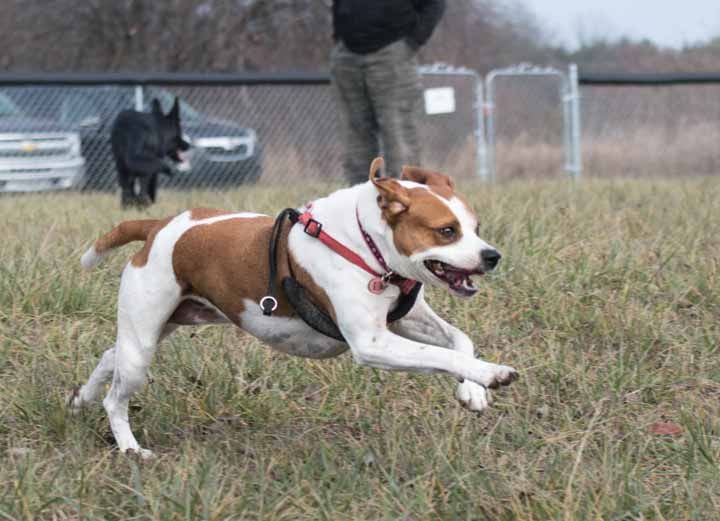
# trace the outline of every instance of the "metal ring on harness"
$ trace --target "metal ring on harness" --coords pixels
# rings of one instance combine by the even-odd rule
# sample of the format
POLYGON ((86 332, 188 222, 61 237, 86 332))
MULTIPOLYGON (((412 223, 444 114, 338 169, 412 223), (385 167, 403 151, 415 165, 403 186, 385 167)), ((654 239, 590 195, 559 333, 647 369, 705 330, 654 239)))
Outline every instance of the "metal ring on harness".
POLYGON ((264 315, 268 316, 278 308, 278 303, 277 299, 272 296, 268 295, 260 299, 259 305, 264 315), (264 304, 267 301, 271 301, 271 308, 267 309, 264 304))

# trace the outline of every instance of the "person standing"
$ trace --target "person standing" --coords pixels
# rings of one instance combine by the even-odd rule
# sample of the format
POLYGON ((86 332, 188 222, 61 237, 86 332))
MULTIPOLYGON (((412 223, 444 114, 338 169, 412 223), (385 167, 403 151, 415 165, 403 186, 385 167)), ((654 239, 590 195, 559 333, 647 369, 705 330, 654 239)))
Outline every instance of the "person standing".
POLYGON ((421 88, 417 65, 417 50, 427 42, 442 16, 445 6, 445 0, 333 0, 333 36, 336 43, 329 56, 332 81, 339 100, 344 128, 345 147, 343 165, 345 177, 353 184, 367 180, 367 168, 372 160, 379 155, 381 142, 388 175, 398 175, 403 164, 420 164, 420 157, 417 124, 421 108, 421 88))

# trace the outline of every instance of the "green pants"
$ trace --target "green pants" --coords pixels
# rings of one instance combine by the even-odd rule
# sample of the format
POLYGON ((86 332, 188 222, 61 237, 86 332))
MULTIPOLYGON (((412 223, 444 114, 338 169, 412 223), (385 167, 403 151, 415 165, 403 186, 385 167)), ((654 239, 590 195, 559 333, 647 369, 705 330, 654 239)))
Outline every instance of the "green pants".
POLYGON ((417 127, 421 104, 421 89, 417 66, 416 53, 405 41, 401 40, 372 53, 363 55, 350 52, 341 41, 333 48, 330 59, 333 84, 339 100, 345 147, 343 165, 345 177, 353 184, 366 181, 370 163, 377 156, 382 154, 386 160, 386 175, 399 176, 403 164, 420 164, 420 154, 417 127))

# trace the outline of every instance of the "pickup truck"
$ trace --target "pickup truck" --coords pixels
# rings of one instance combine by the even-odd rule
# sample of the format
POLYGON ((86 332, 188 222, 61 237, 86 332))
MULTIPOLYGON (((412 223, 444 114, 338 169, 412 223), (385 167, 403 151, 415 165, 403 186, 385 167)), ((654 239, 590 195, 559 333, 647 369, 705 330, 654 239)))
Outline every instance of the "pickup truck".
POLYGON ((10 98, 0 92, 0 192, 23 192, 68 189, 79 187, 84 183, 85 161, 81 154, 81 146, 80 135, 69 126, 56 121, 32 117, 24 114, 10 98))
MULTIPOLYGON (((84 190, 113 190, 117 188, 115 166, 110 144, 110 132, 114 119, 122 110, 134 108, 138 102, 136 91, 132 86, 100 86, 57 87, 49 86, 10 87, 2 91, 26 114, 33 118, 56 121, 76 130, 80 137, 81 152, 86 161, 86 174, 80 188, 84 190)), ((187 154, 189 162, 188 170, 177 174, 171 178, 160 176, 161 187, 194 188, 204 187, 221 188, 255 183, 262 174, 262 147, 254 130, 238 123, 209 115, 190 105, 181 96, 181 121, 186 140, 192 144, 187 154)), ((142 94, 142 109, 149 112, 150 99, 158 98, 164 110, 168 111, 176 94, 161 88, 145 88, 142 94)))

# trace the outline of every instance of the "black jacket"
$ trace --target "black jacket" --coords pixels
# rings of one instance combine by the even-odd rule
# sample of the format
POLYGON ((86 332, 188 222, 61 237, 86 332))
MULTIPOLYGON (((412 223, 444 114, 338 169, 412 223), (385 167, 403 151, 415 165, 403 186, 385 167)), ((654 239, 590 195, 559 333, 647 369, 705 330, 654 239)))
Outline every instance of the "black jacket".
POLYGON ((346 47, 353 52, 361 54, 372 53, 403 38, 414 48, 418 48, 427 42, 442 16, 446 0, 333 0, 333 33, 335 40, 342 40, 346 47))

